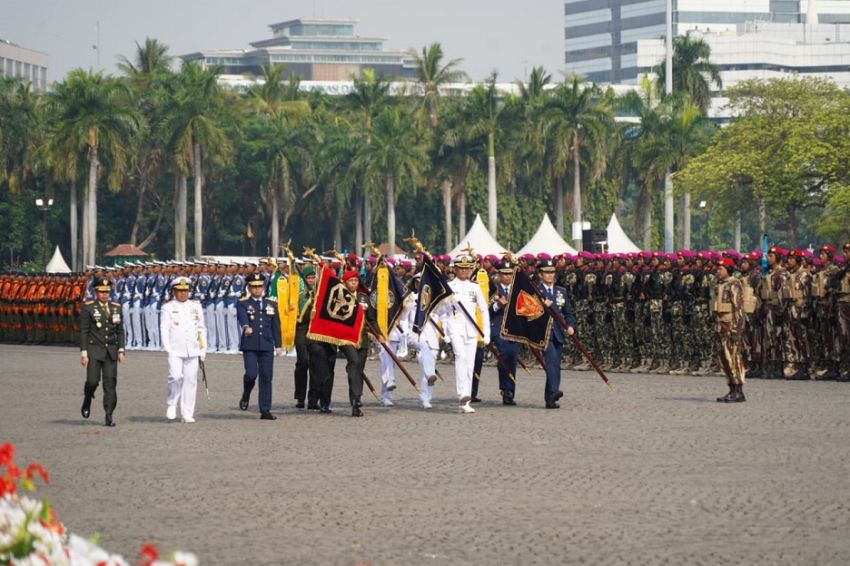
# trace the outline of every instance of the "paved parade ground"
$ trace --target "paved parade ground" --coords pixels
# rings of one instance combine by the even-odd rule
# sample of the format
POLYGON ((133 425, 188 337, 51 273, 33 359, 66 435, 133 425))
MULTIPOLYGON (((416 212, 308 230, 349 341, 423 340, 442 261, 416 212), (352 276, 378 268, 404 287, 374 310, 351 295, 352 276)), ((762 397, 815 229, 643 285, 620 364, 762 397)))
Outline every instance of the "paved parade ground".
MULTIPOLYGON (((410 384, 399 380, 397 407, 383 408, 367 395, 362 420, 349 417, 344 361, 338 362, 332 416, 293 408, 292 357, 275 361, 274 422, 258 420, 255 390, 250 411, 240 412, 241 356, 212 355, 206 360, 212 400, 199 391, 196 424, 168 423, 165 418, 165 354, 129 351, 127 364, 119 367, 117 428, 105 429, 99 389, 88 422, 79 417, 84 377, 76 348, 0 346, 0 442, 16 442, 19 462, 39 461, 52 473, 52 484, 39 492, 50 499, 67 528, 81 535, 98 534, 103 547, 133 559, 141 542, 152 541, 165 551, 178 548, 197 552, 202 564, 739 564, 850 564, 850 383, 752 381, 746 385, 747 404, 723 405, 713 399, 726 391, 722 378, 611 374, 612 392, 592 373, 565 372, 560 410, 543 409, 543 371, 518 376, 517 407, 500 405, 494 367, 486 367, 476 415, 457 414, 451 365, 438 366, 447 381, 436 384, 434 410, 422 411, 410 384)), ((369 361, 366 374, 378 381, 377 362, 369 361)))

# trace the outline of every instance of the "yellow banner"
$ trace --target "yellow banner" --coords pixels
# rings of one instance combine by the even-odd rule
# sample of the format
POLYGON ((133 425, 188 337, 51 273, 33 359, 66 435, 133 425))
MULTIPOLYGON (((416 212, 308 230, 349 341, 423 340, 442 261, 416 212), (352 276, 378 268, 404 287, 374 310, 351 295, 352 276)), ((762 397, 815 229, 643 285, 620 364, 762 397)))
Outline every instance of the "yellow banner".
MULTIPOLYGON (((485 304, 489 304, 489 277, 487 273, 483 268, 478 268, 476 275, 476 279, 481 289, 485 304)), ((483 317, 480 309, 476 307, 476 322, 481 330, 484 331, 483 324, 483 317)), ((483 340, 480 336, 478 340, 479 344, 483 344, 483 340)))
MULTIPOLYGON (((295 332, 295 328, 297 320, 297 307, 292 309, 292 287, 291 282, 292 278, 287 279, 279 278, 277 282, 277 295, 282 347, 287 350, 294 348, 295 332)), ((296 277, 295 296, 297 306, 297 279, 296 277)))
POLYGON ((389 286, 389 268, 383 260, 377 268, 376 279, 376 305, 378 326, 383 336, 388 336, 389 332, 388 326, 389 304, 388 306, 389 286))

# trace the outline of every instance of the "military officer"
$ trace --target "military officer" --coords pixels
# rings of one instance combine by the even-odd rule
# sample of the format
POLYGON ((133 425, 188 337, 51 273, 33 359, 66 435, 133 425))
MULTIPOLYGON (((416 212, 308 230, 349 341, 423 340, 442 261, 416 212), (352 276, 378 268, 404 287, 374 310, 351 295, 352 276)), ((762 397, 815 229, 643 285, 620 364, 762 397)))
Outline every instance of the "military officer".
POLYGON ((554 285, 555 273, 556 269, 552 260, 546 260, 538 263, 538 271, 541 284, 539 288, 544 298, 544 304, 547 308, 551 306, 563 318, 567 325, 566 331, 557 320, 553 327, 549 342, 544 352, 544 360, 546 368, 546 382, 544 398, 546 409, 559 409, 558 400, 564 395, 560 388, 560 361, 567 335, 573 336, 575 323, 572 306, 565 288, 554 285))
POLYGON ((264 420, 273 420, 277 418, 271 413, 272 395, 273 361, 275 355, 279 355, 281 350, 281 337, 277 302, 263 297, 263 277, 255 273, 248 276, 247 283, 250 295, 240 300, 236 305, 238 326, 241 331, 241 338, 239 347, 243 354, 245 371, 243 385, 243 394, 239 404, 241 410, 247 410, 252 389, 259 375, 259 402, 260 418, 264 420))
POLYGON ((511 406, 516 405, 514 400, 515 394, 515 384, 508 374, 508 370, 515 376, 517 367, 520 345, 516 342, 505 340, 500 337, 501 328, 510 293, 510 286, 516 264, 509 259, 505 259, 497 265, 498 273, 498 281, 491 290, 491 304, 490 311, 491 333, 494 345, 508 369, 504 368, 502 364, 497 364, 499 380, 499 386, 503 405, 511 406))
POLYGON ((105 412, 105 426, 114 427, 113 415, 117 402, 116 388, 117 380, 117 362, 125 363, 125 348, 123 322, 120 304, 108 302, 112 285, 109 279, 101 278, 94 283, 95 300, 86 302, 80 312, 80 338, 81 364, 86 370, 86 383, 84 387, 84 399, 81 409, 82 418, 89 418, 91 402, 102 378, 103 382, 103 404, 105 412))
POLYGON ((296 362, 294 370, 294 396, 297 408, 304 409, 306 397, 312 410, 319 410, 318 398, 313 381, 309 355, 307 335, 310 317, 310 311, 313 305, 314 289, 316 282, 316 275, 313 267, 307 266, 299 272, 294 265, 290 277, 299 277, 298 312, 296 322, 296 330, 294 343, 296 354, 296 362), (310 382, 310 387, 308 393, 308 374, 310 382))
POLYGON ((161 311, 159 334, 162 340, 162 345, 168 356, 168 371, 166 413, 168 420, 175 420, 177 413, 177 406, 179 401, 183 423, 195 423, 194 412, 196 397, 199 362, 205 360, 206 350, 206 328, 203 309, 199 301, 189 299, 189 278, 181 276, 174 279, 172 285, 173 299, 164 304, 161 311))
MULTIPOLYGON (((350 345, 344 345, 339 348, 347 360, 346 369, 349 387, 349 395, 353 418, 363 416, 361 399, 363 386, 363 372, 367 359, 369 348, 369 339, 367 333, 367 324, 363 323, 357 347, 350 345)), ((369 296, 357 290, 360 284, 359 273, 356 269, 350 269, 345 272, 342 277, 343 284, 348 291, 356 296, 359 308, 363 309, 365 318, 372 328, 378 329, 376 310, 370 303, 369 296)), ((384 337, 379 335, 378 340, 385 343, 384 337)))
POLYGON ((730 258, 723 258, 717 268, 718 283, 710 306, 715 318, 716 330, 720 337, 720 346, 718 350, 718 359, 729 384, 729 391, 725 396, 717 398, 717 402, 742 402, 747 401, 742 390, 745 377, 745 368, 742 353, 742 344, 744 329, 744 299, 743 286, 740 280, 731 276, 736 263, 730 258))

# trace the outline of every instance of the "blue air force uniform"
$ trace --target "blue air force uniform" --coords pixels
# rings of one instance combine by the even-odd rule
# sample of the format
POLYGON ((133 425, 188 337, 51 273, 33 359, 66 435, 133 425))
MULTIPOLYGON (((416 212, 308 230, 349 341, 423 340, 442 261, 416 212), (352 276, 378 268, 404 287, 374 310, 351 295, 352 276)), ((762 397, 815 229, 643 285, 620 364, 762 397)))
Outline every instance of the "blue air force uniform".
MULTIPOLYGON (((548 345, 543 354, 546 370, 546 385, 544 398, 547 408, 558 408, 557 401, 564 395, 560 390, 560 361, 564 345, 568 338, 565 331, 556 320, 553 327, 548 345)), ((575 326, 573 311, 567 290, 557 285, 548 286, 540 282, 539 288, 544 298, 552 301, 554 310, 560 314, 570 328, 575 326)), ((544 260, 539 263, 538 268, 539 272, 555 272, 555 267, 551 260, 544 260)))
MULTIPOLYGON (((241 332, 239 347, 243 354, 245 372, 243 394, 240 404, 241 410, 247 410, 251 392, 259 375, 259 409, 263 419, 275 419, 271 414, 273 365, 275 349, 281 347, 281 337, 277 303, 264 297, 256 298, 250 295, 236 303, 238 325, 241 332)), ((248 286, 262 286, 263 280, 257 273, 248 278, 248 286)))
MULTIPOLYGON (((520 348, 519 343, 503 339, 500 334, 505 311, 498 299, 503 296, 507 301, 510 294, 510 286, 504 285, 498 279, 491 287, 491 299, 490 314, 492 342, 511 372, 515 377, 520 348)), ((504 405, 515 405, 514 399, 515 393, 515 383, 510 378, 508 372, 501 364, 497 364, 500 390, 504 405)), ((499 264, 498 273, 511 274, 517 265, 509 260, 504 260, 499 264)))

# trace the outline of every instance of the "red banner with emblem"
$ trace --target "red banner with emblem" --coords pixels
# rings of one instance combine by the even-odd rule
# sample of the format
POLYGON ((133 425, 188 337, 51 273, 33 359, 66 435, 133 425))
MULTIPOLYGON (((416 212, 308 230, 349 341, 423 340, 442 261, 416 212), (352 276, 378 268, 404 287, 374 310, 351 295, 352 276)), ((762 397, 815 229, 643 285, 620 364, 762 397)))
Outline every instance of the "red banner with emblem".
POLYGON ((358 345, 364 321, 364 313, 358 302, 356 293, 350 292, 330 267, 321 270, 313 309, 308 329, 307 337, 314 340, 337 345, 358 345))

